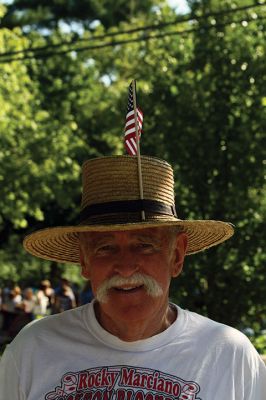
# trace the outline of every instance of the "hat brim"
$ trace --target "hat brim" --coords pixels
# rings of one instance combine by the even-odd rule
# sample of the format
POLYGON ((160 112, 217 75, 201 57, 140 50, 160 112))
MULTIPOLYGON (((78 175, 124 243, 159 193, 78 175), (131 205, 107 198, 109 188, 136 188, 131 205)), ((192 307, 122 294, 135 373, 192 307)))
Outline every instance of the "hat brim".
POLYGON ((25 249, 33 255, 43 259, 64 263, 80 263, 79 256, 79 244, 78 233, 83 232, 92 232, 129 230, 168 226, 175 226, 180 228, 180 232, 185 232, 188 236, 188 244, 187 255, 196 253, 204 250, 223 242, 228 239, 233 235, 234 231, 232 224, 223 221, 205 220, 178 220, 174 221, 155 221, 124 224, 100 225, 85 225, 48 228, 37 231, 27 236, 24 240, 23 244, 25 249))

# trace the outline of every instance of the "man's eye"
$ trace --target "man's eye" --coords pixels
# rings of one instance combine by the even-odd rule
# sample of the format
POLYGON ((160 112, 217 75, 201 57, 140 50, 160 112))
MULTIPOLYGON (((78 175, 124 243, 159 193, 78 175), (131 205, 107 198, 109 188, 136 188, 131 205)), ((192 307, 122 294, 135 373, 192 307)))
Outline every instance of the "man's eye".
POLYGON ((112 245, 104 245, 97 247, 95 250, 96 254, 105 254, 110 253, 115 251, 115 247, 112 245))
POLYGON ((139 245, 143 248, 153 248, 153 245, 150 243, 142 243, 139 245))
POLYGON ((137 246, 138 249, 144 252, 150 252, 155 251, 155 246, 151 243, 139 243, 137 246))

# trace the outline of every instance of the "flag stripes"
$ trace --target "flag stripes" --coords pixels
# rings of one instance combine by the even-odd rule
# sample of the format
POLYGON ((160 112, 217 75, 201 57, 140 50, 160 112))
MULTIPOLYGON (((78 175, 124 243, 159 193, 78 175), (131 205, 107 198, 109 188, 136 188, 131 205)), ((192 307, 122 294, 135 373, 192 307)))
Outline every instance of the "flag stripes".
POLYGON ((124 127, 125 139, 125 146, 128 154, 133 156, 137 155, 137 144, 136 140, 140 138, 142 131, 143 119, 143 115, 142 111, 138 108, 136 109, 137 113, 137 126, 138 136, 136 136, 136 130, 135 117, 133 101, 133 89, 132 82, 129 87, 129 91, 127 111, 125 129, 124 127))

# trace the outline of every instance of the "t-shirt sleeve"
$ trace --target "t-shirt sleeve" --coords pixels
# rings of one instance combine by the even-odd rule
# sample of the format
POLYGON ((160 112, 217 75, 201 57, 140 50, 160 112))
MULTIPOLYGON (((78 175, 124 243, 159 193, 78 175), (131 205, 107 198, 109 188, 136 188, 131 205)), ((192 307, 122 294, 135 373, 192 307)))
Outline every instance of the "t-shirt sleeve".
POLYGON ((245 400, 266 400, 266 367, 262 359, 248 338, 241 333, 237 332, 233 345, 228 347, 228 353, 232 352, 231 356, 234 361, 234 370, 235 382, 234 380, 235 393, 239 394, 239 398, 245 400))
POLYGON ((26 397, 21 390, 19 372, 16 365, 12 354, 9 348, 7 347, 0 361, 0 400, 5 400, 9 399, 16 400, 26 400, 26 397))
POLYGON ((249 361, 249 368, 245 368, 244 376, 245 382, 244 380, 245 390, 245 396, 244 400, 266 400, 266 368, 264 363, 258 354, 256 354, 254 350, 253 358, 249 361))

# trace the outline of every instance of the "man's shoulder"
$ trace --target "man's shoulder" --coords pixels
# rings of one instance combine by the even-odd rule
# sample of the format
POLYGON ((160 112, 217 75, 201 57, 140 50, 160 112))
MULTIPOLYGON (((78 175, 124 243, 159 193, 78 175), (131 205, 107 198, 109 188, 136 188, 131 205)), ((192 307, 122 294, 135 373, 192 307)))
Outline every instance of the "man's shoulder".
POLYGON ((51 339, 62 336, 68 332, 73 332, 74 335, 74 329, 80 329, 83 323, 83 319, 82 315, 84 311, 84 309, 88 307, 88 305, 83 305, 85 306, 78 307, 74 309, 65 311, 61 313, 48 316, 33 321, 25 326, 19 333, 12 342, 10 346, 14 351, 17 348, 22 348, 33 347, 35 343, 39 343, 43 340, 47 340, 47 338, 51 338, 51 339))
POLYGON ((207 317, 194 312, 184 310, 188 321, 188 328, 192 333, 197 341, 201 339, 210 345, 213 344, 217 347, 222 348, 224 347, 229 348, 248 348, 253 347, 251 343, 247 337, 243 333, 237 329, 228 325, 213 320, 207 317))

